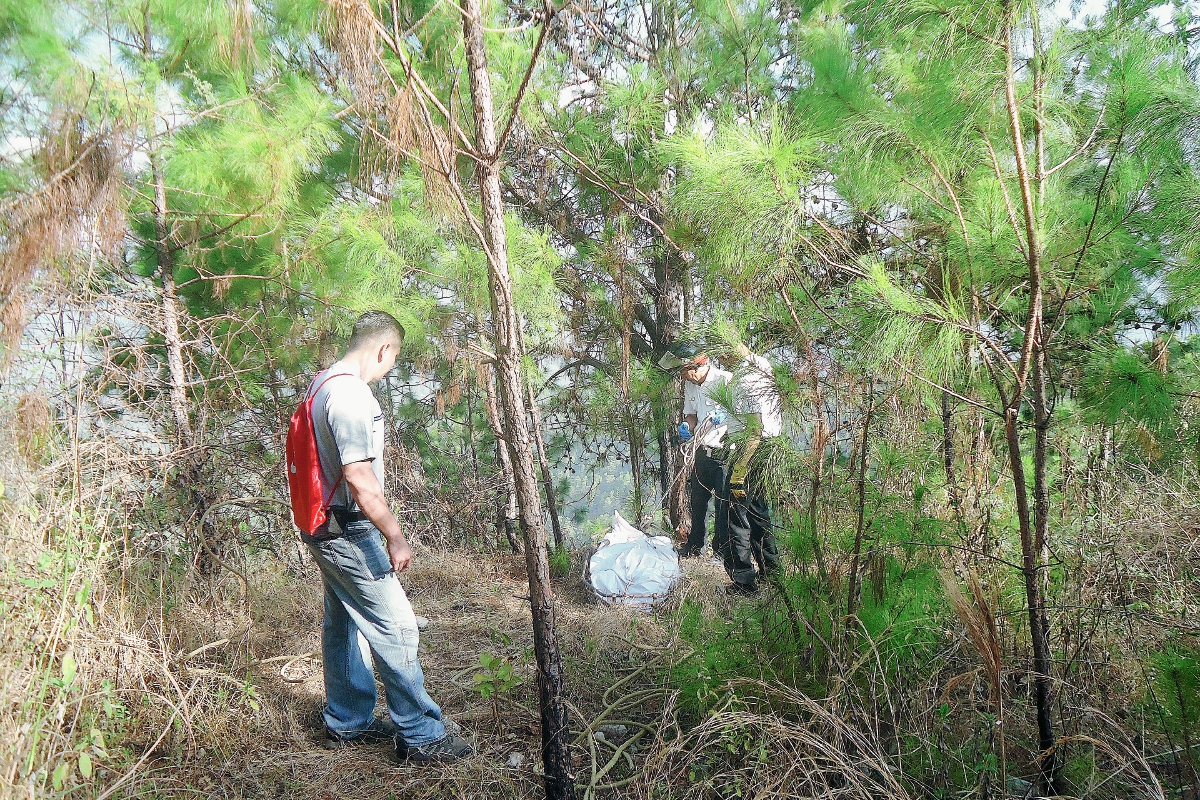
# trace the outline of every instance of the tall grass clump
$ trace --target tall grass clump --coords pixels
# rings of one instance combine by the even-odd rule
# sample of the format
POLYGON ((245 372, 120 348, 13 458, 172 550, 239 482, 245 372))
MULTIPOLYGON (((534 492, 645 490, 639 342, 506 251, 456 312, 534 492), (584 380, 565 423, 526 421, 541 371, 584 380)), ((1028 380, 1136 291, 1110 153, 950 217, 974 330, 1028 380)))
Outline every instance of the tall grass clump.
POLYGON ((152 680, 157 658, 148 657, 153 647, 122 621, 118 592, 111 579, 114 549, 112 521, 104 497, 110 487, 93 484, 86 492, 74 490, 85 482, 60 479, 80 466, 74 458, 62 458, 36 470, 25 464, 27 480, 20 486, 9 486, 0 503, 0 561, 0 708, 0 795, 15 798, 39 797, 88 786, 96 793, 103 782, 112 785, 131 753, 123 742, 130 716, 122 694, 115 691, 117 675, 125 685, 152 680))

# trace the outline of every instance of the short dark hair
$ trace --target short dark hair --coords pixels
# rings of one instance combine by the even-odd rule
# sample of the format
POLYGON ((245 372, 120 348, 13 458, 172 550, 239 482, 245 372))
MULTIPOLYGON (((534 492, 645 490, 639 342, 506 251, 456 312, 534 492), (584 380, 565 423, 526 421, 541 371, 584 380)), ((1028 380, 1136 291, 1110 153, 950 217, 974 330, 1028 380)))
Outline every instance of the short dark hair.
POLYGON ((403 326, 391 315, 382 311, 368 311, 361 315, 355 322, 347 345, 348 351, 353 351, 366 346, 371 346, 386 338, 393 341, 399 346, 403 344, 405 333, 403 326))

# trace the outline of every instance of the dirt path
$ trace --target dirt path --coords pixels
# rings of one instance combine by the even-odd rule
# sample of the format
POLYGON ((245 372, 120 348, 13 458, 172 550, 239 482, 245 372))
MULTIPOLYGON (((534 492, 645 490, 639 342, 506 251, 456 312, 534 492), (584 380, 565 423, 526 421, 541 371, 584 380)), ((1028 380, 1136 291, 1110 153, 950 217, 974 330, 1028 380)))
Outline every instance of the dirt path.
MULTIPOLYGON (((387 746, 353 748, 334 752, 322 750, 319 713, 324 701, 320 659, 321 583, 311 564, 294 574, 263 571, 255 575, 252 649, 259 662, 248 667, 250 688, 230 686, 224 698, 205 698, 211 710, 191 714, 191 733, 179 732, 172 750, 183 757, 160 759, 146 767, 138 786, 168 797, 186 792, 214 798, 289 797, 331 798, 541 797, 537 704, 528 601, 523 558, 455 552, 423 552, 402 580, 415 610, 432 621, 419 646, 429 692, 475 741, 478 754, 459 765, 415 767, 396 765, 387 746), (496 702, 483 699, 472 682, 484 653, 511 662, 520 683, 496 702)), ((582 717, 591 721, 614 697, 604 698, 605 690, 629 676, 619 691, 638 692, 635 721, 656 726, 668 691, 665 668, 640 669, 654 654, 672 648, 673 633, 668 614, 652 615, 593 603, 577 569, 557 583, 560 638, 571 701, 582 717)), ((684 592, 705 591, 721 582, 717 566, 689 564, 684 592)), ((216 647, 190 668, 238 675, 232 654, 216 647)), ((610 778, 629 777, 641 742, 631 742, 612 769, 610 778)), ((592 756, 585 738, 574 751, 581 775, 588 777, 592 758, 608 762, 605 751, 592 756)), ((212 636, 212 629, 197 619, 197 631, 185 638, 212 636)), ((195 613, 204 614, 204 603, 196 603, 195 613)), ((573 718, 573 731, 584 727, 573 718)))

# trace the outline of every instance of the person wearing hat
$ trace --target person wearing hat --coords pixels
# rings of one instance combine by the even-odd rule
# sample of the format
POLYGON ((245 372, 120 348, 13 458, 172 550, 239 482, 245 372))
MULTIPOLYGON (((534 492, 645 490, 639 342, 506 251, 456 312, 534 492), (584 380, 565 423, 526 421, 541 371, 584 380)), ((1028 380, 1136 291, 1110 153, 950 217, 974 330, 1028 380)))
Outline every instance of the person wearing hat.
POLYGON ((678 553, 684 558, 700 555, 705 542, 707 514, 710 500, 715 497, 715 519, 714 542, 724 540, 726 468, 728 452, 724 444, 728 414, 716 397, 734 376, 710 361, 707 355, 693 344, 685 342, 676 345, 659 363, 666 368, 681 369, 685 380, 683 410, 685 421, 680 427, 681 438, 686 442, 694 440, 695 458, 688 480, 691 526, 688 538, 678 553))

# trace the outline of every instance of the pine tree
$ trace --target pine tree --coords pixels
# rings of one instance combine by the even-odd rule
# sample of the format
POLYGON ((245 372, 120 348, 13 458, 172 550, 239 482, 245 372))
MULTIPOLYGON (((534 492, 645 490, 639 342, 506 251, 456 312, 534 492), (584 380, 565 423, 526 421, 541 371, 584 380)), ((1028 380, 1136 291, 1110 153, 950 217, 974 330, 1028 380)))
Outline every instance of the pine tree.
POLYGON ((1056 784, 1053 653, 1046 595, 1050 542, 1048 453, 1065 376, 1080 352, 1160 314, 1160 303, 1146 302, 1147 288, 1188 265, 1184 228, 1162 228, 1196 179, 1184 150, 1199 98, 1187 72, 1187 50, 1176 36, 1158 32, 1144 12, 1117 8, 1082 29, 1047 23, 1049 8, 1035 4, 943 4, 849 5, 839 17, 814 8, 798 35, 808 78, 760 125, 727 124, 711 142, 681 136, 669 149, 685 171, 675 207, 704 233, 703 248, 727 271, 830 288, 824 313, 847 344, 854 343, 881 374, 908 375, 952 397, 983 406, 1003 420, 1020 543, 1035 681, 1043 789, 1056 784), (1115 313, 1099 326, 1092 310, 1100 297, 1115 313))

